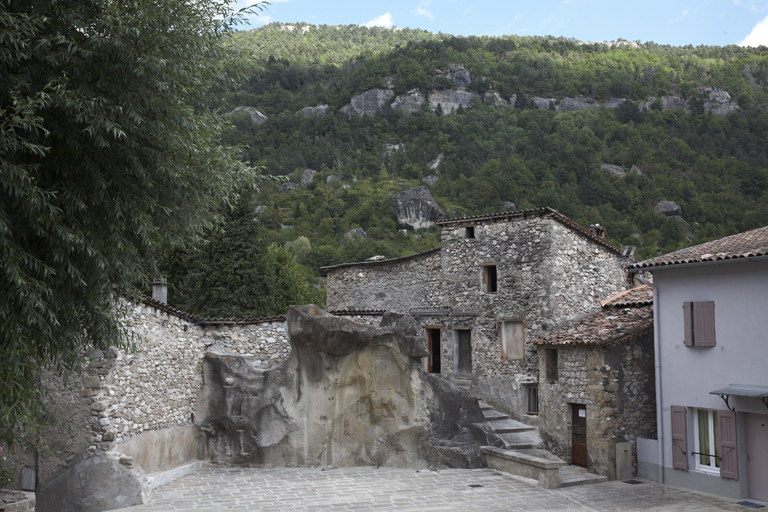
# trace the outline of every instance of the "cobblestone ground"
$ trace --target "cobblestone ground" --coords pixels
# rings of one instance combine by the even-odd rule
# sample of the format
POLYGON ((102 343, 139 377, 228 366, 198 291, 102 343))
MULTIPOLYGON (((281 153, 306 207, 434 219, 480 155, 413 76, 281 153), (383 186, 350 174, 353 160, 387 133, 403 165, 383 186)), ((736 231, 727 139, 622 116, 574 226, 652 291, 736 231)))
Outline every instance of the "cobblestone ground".
POLYGON ((124 512, 214 511, 461 511, 483 512, 496 511, 664 511, 746 511, 750 509, 732 500, 644 481, 639 486, 617 481, 553 490, 533 487, 510 476, 490 469, 468 470, 449 469, 437 471, 387 468, 355 467, 322 470, 318 468, 203 469, 155 489, 148 504, 120 510, 124 512))

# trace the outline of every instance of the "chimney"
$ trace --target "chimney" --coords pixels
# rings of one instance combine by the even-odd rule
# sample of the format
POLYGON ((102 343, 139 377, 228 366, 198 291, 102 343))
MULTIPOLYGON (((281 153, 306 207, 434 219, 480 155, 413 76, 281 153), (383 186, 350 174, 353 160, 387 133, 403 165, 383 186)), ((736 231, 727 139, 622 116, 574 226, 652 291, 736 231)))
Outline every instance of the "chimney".
POLYGON ((604 239, 605 239, 605 228, 601 226, 598 224, 594 224, 589 226, 589 231, 599 238, 604 239))
POLYGON ((163 275, 155 279, 152 284, 152 298, 159 301, 167 304, 167 283, 166 276, 163 275))

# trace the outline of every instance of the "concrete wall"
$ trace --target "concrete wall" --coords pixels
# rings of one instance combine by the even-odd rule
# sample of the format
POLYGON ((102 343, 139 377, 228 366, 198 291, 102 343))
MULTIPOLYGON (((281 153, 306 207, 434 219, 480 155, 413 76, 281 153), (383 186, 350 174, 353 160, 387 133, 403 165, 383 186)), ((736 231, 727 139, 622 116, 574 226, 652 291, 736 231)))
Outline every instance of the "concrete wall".
POLYGON ((653 337, 651 333, 638 339, 605 348, 597 347, 564 347, 557 349, 558 361, 558 379, 551 384, 544 377, 551 352, 541 347, 539 357, 539 424, 541 435, 549 450, 567 461, 571 461, 571 403, 586 404, 588 468, 591 472, 616 479, 616 443, 628 442, 632 445, 631 456, 632 474, 638 473, 638 457, 635 443, 638 437, 656 437, 653 337))
MULTIPOLYGON (((661 389, 658 399, 662 408, 662 427, 660 440, 663 450, 664 482, 731 497, 745 496, 744 481, 746 477, 743 442, 739 441, 739 465, 740 481, 728 480, 695 469, 694 448, 694 408, 721 410, 726 408, 722 399, 708 392, 733 384, 768 385, 765 368, 768 361, 768 346, 765 341, 765 334, 768 330, 768 317, 765 313, 768 302, 768 261, 746 261, 738 261, 697 266, 660 268, 654 270, 658 314, 655 319, 659 327, 661 389), (683 302, 711 300, 715 302, 716 347, 686 347, 683 342, 683 302), (672 470, 672 454, 670 409, 673 405, 687 407, 689 471, 672 470)), ((758 399, 731 398, 731 404, 740 413, 765 413, 765 407, 758 399)), ((744 415, 737 415, 738 424, 744 415)))

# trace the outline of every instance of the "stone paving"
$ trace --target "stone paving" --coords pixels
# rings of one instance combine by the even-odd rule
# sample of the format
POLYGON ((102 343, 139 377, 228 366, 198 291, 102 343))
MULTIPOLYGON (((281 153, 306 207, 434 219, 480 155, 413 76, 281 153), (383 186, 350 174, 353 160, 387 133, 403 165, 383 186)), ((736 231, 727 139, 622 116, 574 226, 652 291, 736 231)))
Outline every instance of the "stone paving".
POLYGON ((219 511, 378 511, 382 510, 411 511, 475 511, 480 512, 503 511, 515 512, 556 511, 693 511, 702 512, 751 510, 733 500, 645 481, 637 486, 617 481, 553 490, 536 487, 491 469, 466 470, 446 469, 437 471, 393 468, 353 467, 349 468, 257 468, 203 469, 155 489, 149 504, 123 509, 122 512, 219 511))

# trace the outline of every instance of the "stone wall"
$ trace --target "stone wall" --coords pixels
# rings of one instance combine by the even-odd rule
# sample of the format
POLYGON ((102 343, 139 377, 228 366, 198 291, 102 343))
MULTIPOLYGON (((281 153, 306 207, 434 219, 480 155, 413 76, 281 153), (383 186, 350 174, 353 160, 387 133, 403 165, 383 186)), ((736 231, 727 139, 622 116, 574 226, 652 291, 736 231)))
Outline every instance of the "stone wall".
MULTIPOLYGON (((538 380, 538 360, 535 348, 526 343, 525 358, 518 360, 502 360, 500 353, 499 321, 506 320, 524 321, 526 339, 599 309, 601 300, 611 296, 625 288, 626 276, 623 263, 617 253, 566 226, 550 216, 534 215, 456 223, 442 227, 442 270, 443 292, 449 299, 450 318, 445 321, 448 329, 472 328, 472 386, 477 395, 512 413, 522 414, 527 408, 526 385, 538 380), (483 266, 496 265, 497 291, 488 293, 484 288, 483 266), (466 238, 466 226, 474 227, 474 238, 466 238)), ((443 376, 454 376, 452 358, 443 362, 443 376)))
POLYGON ((328 278, 326 306, 330 310, 369 309, 407 313, 413 309, 431 308, 440 307, 444 302, 440 284, 440 254, 438 250, 434 250, 412 256, 383 261, 341 265, 326 268, 328 278))
POLYGON ((586 404, 588 468, 592 472, 612 478, 616 477, 616 442, 628 442, 632 444, 632 474, 637 475, 637 437, 656 438, 656 418, 653 343, 653 334, 649 333, 635 340, 615 345, 608 348, 586 347, 540 348, 539 367, 541 377, 538 388, 540 431, 548 449, 566 461, 571 461, 571 404, 586 404), (548 359, 556 349, 558 360, 558 379, 550 384, 545 377, 548 359))

